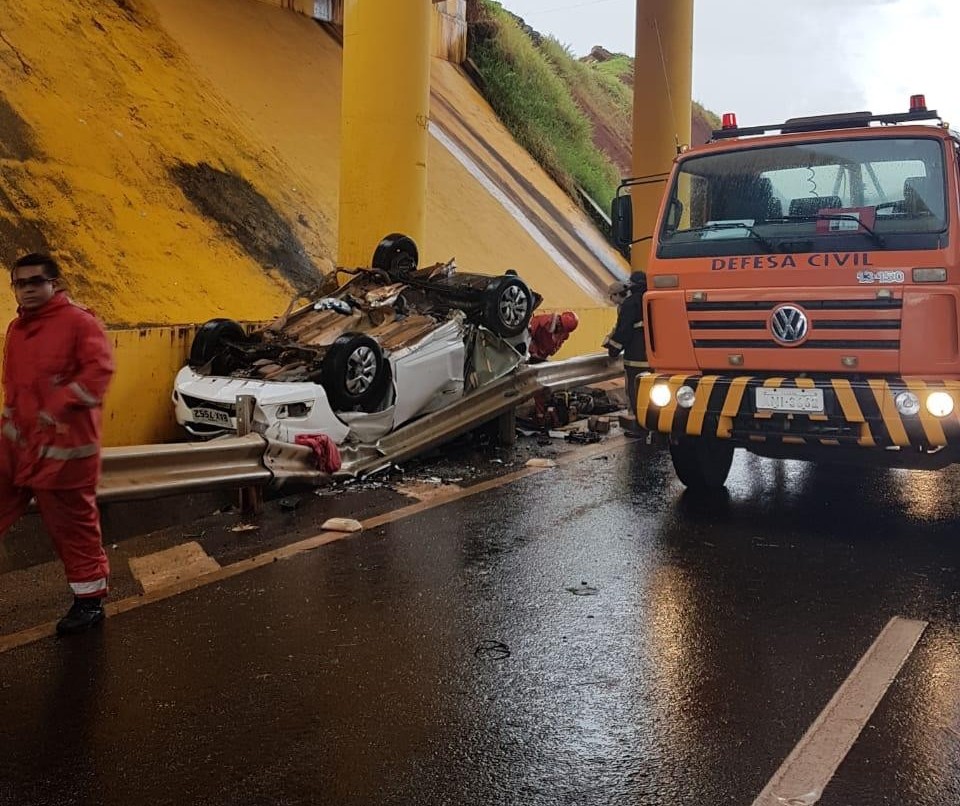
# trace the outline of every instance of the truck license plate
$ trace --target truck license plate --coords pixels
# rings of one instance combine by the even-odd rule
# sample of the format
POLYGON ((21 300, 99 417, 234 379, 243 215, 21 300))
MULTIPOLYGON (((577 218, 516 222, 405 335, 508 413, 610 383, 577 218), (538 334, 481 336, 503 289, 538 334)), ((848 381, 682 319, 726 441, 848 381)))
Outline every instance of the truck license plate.
POLYGON ((823 391, 819 389, 802 389, 773 387, 769 388, 763 387, 756 389, 756 396, 755 400, 757 410, 790 413, 801 413, 822 414, 824 410, 824 404, 823 391))
POLYGON ((193 419, 198 422, 215 425, 229 427, 231 426, 230 416, 225 412, 213 409, 199 407, 192 409, 193 419))

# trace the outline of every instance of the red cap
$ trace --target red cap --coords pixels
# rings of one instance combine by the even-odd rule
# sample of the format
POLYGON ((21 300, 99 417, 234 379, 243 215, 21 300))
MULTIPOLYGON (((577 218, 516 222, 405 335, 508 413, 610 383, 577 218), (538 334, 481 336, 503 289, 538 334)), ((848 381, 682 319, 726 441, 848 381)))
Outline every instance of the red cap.
POLYGON ((574 332, 579 324, 579 319, 576 313, 572 311, 564 311, 560 317, 560 323, 563 330, 568 333, 574 332))

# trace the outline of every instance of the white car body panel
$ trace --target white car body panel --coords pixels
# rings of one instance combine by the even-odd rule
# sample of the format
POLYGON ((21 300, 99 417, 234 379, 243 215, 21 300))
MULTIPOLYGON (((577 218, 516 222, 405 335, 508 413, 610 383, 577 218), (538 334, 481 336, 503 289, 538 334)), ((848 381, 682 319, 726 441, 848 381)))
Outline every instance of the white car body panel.
MULTIPOLYGON (((344 441, 349 433, 349 427, 337 418, 330 406, 324 389, 319 384, 298 382, 274 382, 201 375, 189 367, 183 367, 176 376, 174 397, 176 420, 192 435, 206 439, 219 433, 197 429, 194 424, 217 425, 214 421, 198 419, 193 408, 205 409, 202 403, 209 402, 224 407, 234 408, 238 395, 253 395, 257 401, 253 423, 270 437, 293 443, 297 434, 327 434, 338 444, 344 441), (294 403, 310 403, 310 410, 306 417, 284 418, 277 417, 281 406, 294 403), (185 395, 199 401, 199 405, 191 408, 184 399, 185 395)), ((236 417, 228 412, 228 423, 224 423, 222 433, 236 432, 236 417)))
POLYGON ((463 326, 458 320, 450 320, 413 345, 397 351, 390 356, 393 368, 396 393, 396 405, 395 424, 401 424, 416 416, 435 411, 460 398, 463 393, 465 352, 463 326))
MULTIPOLYGON (((339 416, 332 409, 322 385, 308 382, 279 382, 201 375, 189 367, 182 368, 176 377, 174 399, 177 421, 193 436, 208 438, 236 431, 235 404, 238 395, 253 395, 257 401, 254 417, 255 428, 271 438, 292 443, 299 434, 326 434, 339 445, 349 442, 372 444, 395 428, 417 417, 440 409, 461 398, 464 392, 465 326, 461 315, 447 320, 417 342, 385 355, 391 367, 393 383, 392 398, 382 410, 370 413, 346 412, 339 416), (308 404, 309 410, 304 417, 281 416, 288 404, 308 404), (221 430, 210 430, 218 424, 221 430)), ((517 352, 514 367, 523 360, 517 352)), ((511 348, 504 353, 514 354, 511 348)))

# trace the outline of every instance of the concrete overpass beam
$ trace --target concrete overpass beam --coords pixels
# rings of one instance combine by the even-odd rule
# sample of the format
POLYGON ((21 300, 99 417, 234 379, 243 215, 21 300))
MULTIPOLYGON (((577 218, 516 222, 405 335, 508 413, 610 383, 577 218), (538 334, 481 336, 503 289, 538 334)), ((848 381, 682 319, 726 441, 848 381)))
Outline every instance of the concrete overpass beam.
MULTIPOLYGON (((693 0, 637 0, 635 80, 634 91, 633 175, 639 177, 668 172, 680 146, 689 146, 691 137, 693 0)), ((664 186, 661 182, 634 186, 631 190, 634 213, 634 238, 641 238, 653 234, 664 186)), ((633 248, 632 266, 643 271, 646 267, 650 245, 645 242, 633 248)))
POLYGON ((344 11, 343 85, 339 233, 339 264, 346 266, 368 266, 377 243, 390 232, 401 232, 424 244, 427 171, 431 29, 433 12, 431 0, 346 0, 344 11))

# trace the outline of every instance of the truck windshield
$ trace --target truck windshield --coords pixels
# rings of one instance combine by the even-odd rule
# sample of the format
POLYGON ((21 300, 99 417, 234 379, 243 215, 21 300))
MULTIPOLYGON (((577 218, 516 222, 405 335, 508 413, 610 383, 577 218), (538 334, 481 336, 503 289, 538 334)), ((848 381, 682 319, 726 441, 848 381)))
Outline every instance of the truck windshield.
POLYGON ((685 159, 675 177, 658 242, 658 258, 685 257, 772 252, 907 249, 930 249, 944 246, 946 228, 944 150, 940 141, 932 138, 882 138, 825 141, 775 146, 761 146, 685 159))

